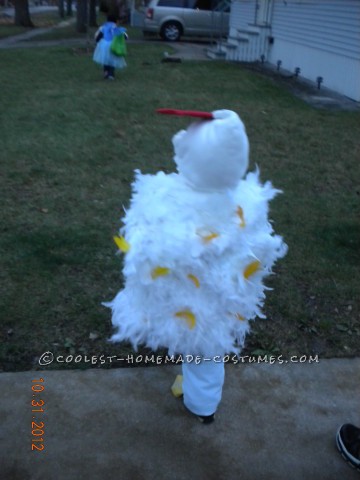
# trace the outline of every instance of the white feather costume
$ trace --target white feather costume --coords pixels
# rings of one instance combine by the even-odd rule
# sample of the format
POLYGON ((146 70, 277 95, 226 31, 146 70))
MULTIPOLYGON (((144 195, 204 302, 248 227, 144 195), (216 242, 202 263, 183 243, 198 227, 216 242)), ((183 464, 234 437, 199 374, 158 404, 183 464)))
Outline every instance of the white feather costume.
POLYGON ((286 247, 280 236, 275 235, 268 219, 268 203, 279 192, 268 182, 261 186, 258 172, 250 173, 242 180, 248 166, 248 141, 243 123, 234 112, 226 110, 212 112, 213 120, 204 120, 193 123, 186 131, 182 130, 173 137, 173 142, 178 173, 169 174, 143 175, 137 170, 130 207, 123 219, 124 226, 117 241, 121 249, 125 252, 123 273, 125 278, 125 286, 108 306, 112 307, 112 321, 118 332, 111 337, 113 341, 130 341, 135 348, 142 343, 154 350, 165 346, 171 353, 211 356, 240 351, 249 328, 248 322, 257 316, 262 317, 261 308, 265 300, 263 278, 270 273, 274 262, 286 254, 286 247))

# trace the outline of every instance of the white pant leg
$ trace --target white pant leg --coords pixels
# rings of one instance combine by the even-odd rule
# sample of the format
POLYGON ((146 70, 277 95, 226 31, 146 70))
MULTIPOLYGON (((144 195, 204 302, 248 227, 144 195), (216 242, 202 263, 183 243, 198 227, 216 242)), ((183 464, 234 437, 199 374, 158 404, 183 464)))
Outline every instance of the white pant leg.
POLYGON ((184 362, 182 366, 183 376, 183 384, 184 404, 191 412, 197 415, 207 416, 214 414, 222 398, 222 390, 225 374, 225 367, 222 361, 218 362, 212 361, 202 361, 198 364, 184 362))

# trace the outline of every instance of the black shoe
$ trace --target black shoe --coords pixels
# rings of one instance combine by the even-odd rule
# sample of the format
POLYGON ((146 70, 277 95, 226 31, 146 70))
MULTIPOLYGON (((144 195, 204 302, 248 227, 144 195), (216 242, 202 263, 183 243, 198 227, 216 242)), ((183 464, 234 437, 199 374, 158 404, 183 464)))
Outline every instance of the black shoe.
POLYGON ((214 422, 215 418, 215 413, 208 416, 203 416, 195 414, 185 406, 184 402, 183 401, 183 405, 186 411, 190 413, 191 415, 196 417, 201 423, 206 424, 210 424, 214 422))
POLYGON ((344 459, 354 467, 360 470, 360 429, 350 424, 343 424, 339 429, 336 435, 336 443, 338 448, 344 459))
POLYGON ((214 422, 215 418, 215 414, 211 414, 213 415, 205 416, 199 416, 197 415, 198 420, 202 423, 205 424, 210 424, 214 422))

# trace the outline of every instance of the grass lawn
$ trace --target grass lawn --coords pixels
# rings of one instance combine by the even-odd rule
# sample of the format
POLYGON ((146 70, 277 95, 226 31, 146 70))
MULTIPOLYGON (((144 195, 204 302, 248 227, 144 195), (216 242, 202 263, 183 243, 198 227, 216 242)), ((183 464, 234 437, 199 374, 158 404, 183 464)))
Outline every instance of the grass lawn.
MULTIPOLYGON (((154 113, 157 107, 209 110, 228 108, 237 111, 246 124, 251 144, 251 169, 259 165, 263 181, 269 179, 285 193, 272 202, 271 214, 277 232, 283 235, 289 246, 289 252, 267 284, 275 289, 268 294, 265 312, 268 319, 255 322, 244 353, 272 353, 286 356, 318 354, 322 357, 360 355, 360 327, 358 294, 360 290, 359 259, 360 113, 340 113, 314 110, 289 94, 272 81, 237 64, 214 62, 161 63, 163 45, 129 45, 128 68, 118 73, 116 82, 105 83, 100 70, 83 51, 69 48, 1 50, 0 62, 8 67, 0 71, 2 89, 1 130, 2 183, 1 200, 3 207, 0 244, 1 254, 1 364, 4 371, 37 369, 37 356, 48 350, 55 354, 124 355, 132 351, 128 345, 110 345, 107 340, 111 333, 110 312, 100 304, 112 298, 121 286, 121 260, 111 239, 119 226, 123 206, 128 204, 134 168, 147 173, 174 171, 171 137, 178 130, 187 126, 188 119, 168 118, 154 113)), ((50 368, 63 367, 54 363, 50 368)))

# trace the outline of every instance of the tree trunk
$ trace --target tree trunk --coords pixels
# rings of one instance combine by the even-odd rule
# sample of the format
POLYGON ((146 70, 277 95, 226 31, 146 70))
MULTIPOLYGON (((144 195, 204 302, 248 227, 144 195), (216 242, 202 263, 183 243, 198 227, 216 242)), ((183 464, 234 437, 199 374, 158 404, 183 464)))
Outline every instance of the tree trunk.
POLYGON ((97 0, 90 0, 89 7, 89 25, 93 27, 97 27, 97 21, 96 8, 97 0))
POLYGON ((64 0, 59 0, 58 4, 59 14, 60 18, 64 18, 65 16, 65 11, 64 0))
POLYGON ((66 0, 66 16, 71 16, 73 15, 72 6, 72 0, 66 0))
POLYGON ((118 1, 116 0, 100 0, 100 11, 108 15, 109 14, 117 16, 119 15, 118 1))
POLYGON ((34 25, 31 20, 29 10, 28 0, 16 0, 14 1, 15 13, 15 25, 27 27, 34 27, 34 25))
POLYGON ((88 17, 87 13, 88 9, 88 0, 78 0, 77 3, 77 18, 76 31, 80 33, 85 33, 87 32, 88 22, 88 17))
POLYGON ((125 24, 128 22, 128 12, 127 1, 125 0, 118 0, 117 2, 118 8, 118 12, 120 23, 125 24))

